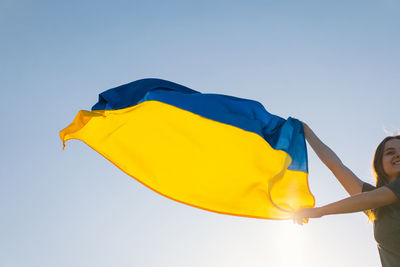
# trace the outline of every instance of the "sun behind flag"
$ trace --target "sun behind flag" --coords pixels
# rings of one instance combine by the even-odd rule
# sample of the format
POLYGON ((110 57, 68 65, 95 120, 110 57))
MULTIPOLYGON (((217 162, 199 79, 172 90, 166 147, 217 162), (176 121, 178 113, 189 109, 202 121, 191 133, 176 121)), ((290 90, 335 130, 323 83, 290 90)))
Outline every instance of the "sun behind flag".
POLYGON ((93 106, 92 111, 79 111, 73 122, 59 133, 65 147, 66 140, 77 139, 82 141, 109 160, 127 174, 151 189, 171 199, 199 208, 219 213, 249 217, 271 219, 290 219, 294 210, 306 207, 314 207, 315 201, 309 189, 308 182, 307 151, 301 122, 292 118, 285 120, 267 112, 259 102, 219 94, 203 94, 181 85, 160 79, 143 79, 105 91, 100 94, 98 103, 93 106))

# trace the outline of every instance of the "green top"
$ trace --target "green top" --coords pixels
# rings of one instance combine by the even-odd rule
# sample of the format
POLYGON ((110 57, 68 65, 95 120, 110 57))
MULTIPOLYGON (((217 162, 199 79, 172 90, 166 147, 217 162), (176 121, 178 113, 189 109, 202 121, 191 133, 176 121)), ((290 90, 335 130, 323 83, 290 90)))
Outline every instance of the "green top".
MULTIPOLYGON (((383 267, 398 267, 400 263, 400 200, 394 203, 380 208, 379 209, 378 213, 378 218, 374 222, 374 236, 377 243, 381 261, 383 267)), ((385 186, 392 190, 397 196, 400 199, 400 177, 394 181, 386 185, 385 186)), ((362 192, 374 190, 376 188, 368 183, 363 183, 362 192)))

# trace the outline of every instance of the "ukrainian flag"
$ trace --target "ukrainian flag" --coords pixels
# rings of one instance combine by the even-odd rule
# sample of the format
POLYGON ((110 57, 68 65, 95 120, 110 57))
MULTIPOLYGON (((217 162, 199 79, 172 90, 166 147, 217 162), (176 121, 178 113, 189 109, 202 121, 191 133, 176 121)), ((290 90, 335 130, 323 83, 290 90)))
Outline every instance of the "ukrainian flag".
POLYGON ((93 106, 92 111, 79 111, 73 122, 59 133, 65 147, 66 140, 77 139, 84 142, 129 175, 149 188, 168 198, 199 208, 219 213, 249 217, 271 219, 290 219, 293 212, 301 208, 314 206, 315 202, 308 185, 307 153, 302 124, 296 119, 290 118, 286 120, 267 112, 259 102, 219 94, 203 94, 181 85, 160 79, 143 79, 105 91, 100 94, 98 103, 93 106))

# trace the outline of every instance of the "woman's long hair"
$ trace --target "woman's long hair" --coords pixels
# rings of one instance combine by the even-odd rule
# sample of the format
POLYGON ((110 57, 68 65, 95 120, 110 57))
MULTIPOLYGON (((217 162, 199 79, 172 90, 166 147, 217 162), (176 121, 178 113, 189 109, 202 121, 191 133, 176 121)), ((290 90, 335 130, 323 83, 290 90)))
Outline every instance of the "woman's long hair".
MULTIPOLYGON (((387 175, 384 171, 382 161, 383 156, 384 152, 384 148, 387 141, 394 139, 400 139, 400 135, 396 135, 398 136, 389 136, 383 139, 376 149, 374 156, 373 164, 373 168, 376 178, 376 188, 382 187, 383 186, 389 183, 389 181, 387 175)), ((379 218, 379 214, 383 209, 385 207, 381 207, 374 210, 369 211, 368 214, 371 220, 373 221, 379 218)))

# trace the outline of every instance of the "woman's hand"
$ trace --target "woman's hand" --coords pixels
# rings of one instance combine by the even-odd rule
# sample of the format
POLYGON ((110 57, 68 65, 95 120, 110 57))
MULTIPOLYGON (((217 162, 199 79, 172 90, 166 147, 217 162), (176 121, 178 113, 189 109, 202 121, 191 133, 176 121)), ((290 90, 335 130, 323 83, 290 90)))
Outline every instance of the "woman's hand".
POLYGON ((323 216, 324 215, 322 212, 321 208, 305 208, 294 213, 293 220, 293 222, 299 224, 299 225, 303 225, 304 223, 308 223, 309 218, 319 218, 323 216))

